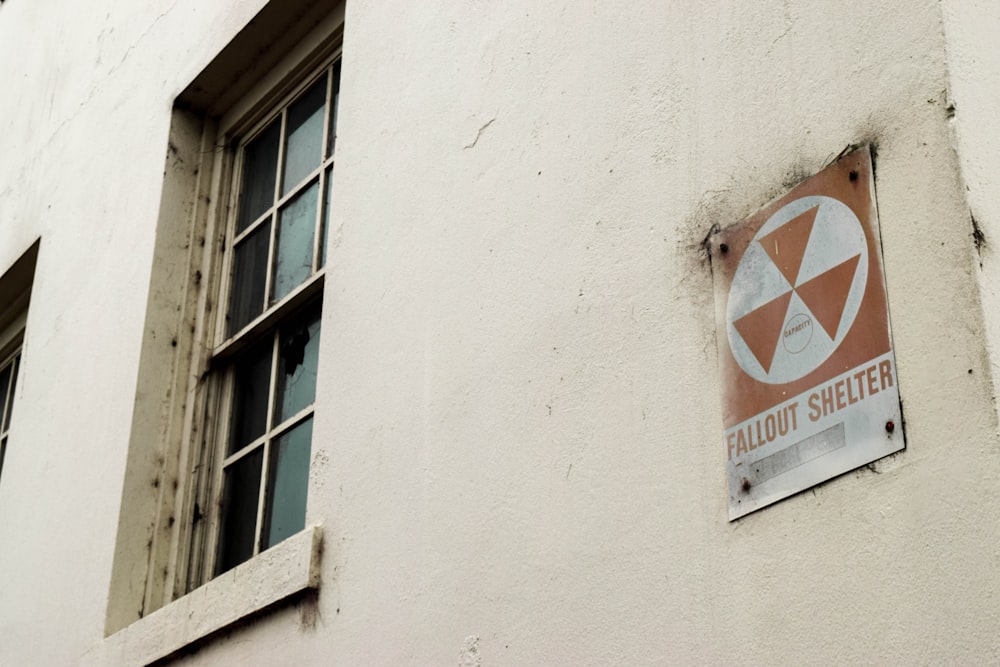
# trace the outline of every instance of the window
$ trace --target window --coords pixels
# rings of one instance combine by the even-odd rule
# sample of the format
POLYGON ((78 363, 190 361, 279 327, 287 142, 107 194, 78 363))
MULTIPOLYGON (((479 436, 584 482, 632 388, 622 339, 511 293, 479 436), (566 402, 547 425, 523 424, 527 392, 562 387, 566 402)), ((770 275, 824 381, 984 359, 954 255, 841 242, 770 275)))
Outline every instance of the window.
POLYGON ((319 452, 313 437, 317 399, 317 380, 338 105, 343 4, 335 0, 272 0, 226 45, 175 101, 170 125, 144 333, 105 628, 108 636, 127 630, 144 636, 136 622, 159 628, 163 618, 206 616, 197 628, 221 628, 248 611, 216 612, 203 608, 205 599, 240 597, 241 586, 252 579, 258 605, 271 605, 318 586, 321 530, 307 515, 310 462, 319 452), (291 563, 302 569, 289 578, 279 569, 291 563))
POLYGON ((228 305, 220 339, 213 353, 222 395, 221 404, 230 415, 218 436, 218 475, 213 492, 222 495, 219 512, 214 563, 205 566, 217 575, 304 528, 313 410, 316 385, 325 242, 332 180, 339 81, 339 61, 333 61, 289 96, 239 141, 234 182, 240 184, 223 254, 232 262, 220 301, 228 305))
POLYGON ((40 242, 35 242, 0 278, 0 484, 2 484, 4 467, 7 451, 18 376, 21 370, 22 349, 31 290, 40 242))
POLYGON ((0 478, 2 478, 3 463, 6 450, 18 370, 21 353, 19 341, 13 352, 7 354, 0 366, 0 478))

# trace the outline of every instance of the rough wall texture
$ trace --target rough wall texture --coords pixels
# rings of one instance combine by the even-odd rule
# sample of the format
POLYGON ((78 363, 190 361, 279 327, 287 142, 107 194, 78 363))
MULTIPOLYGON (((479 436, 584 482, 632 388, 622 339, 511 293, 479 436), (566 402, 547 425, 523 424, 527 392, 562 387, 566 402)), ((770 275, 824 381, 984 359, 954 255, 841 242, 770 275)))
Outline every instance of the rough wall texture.
POLYGON ((975 239, 980 270, 978 274, 985 318, 987 340, 994 358, 1000 338, 1000 293, 996 287, 1000 269, 996 248, 1000 240, 1000 203, 995 195, 1000 188, 1000 172, 997 168, 996 156, 1000 155, 1000 133, 995 132, 997 110, 1000 106, 1000 50, 996 45, 996 36, 1000 30, 1000 7, 993 3, 976 1, 962 2, 947 0, 942 3, 947 38, 950 101, 954 144, 959 156, 969 209, 970 223, 975 239))
MULTIPOLYGON (((347 5, 335 207, 340 224, 330 241, 309 518, 326 523, 323 586, 319 600, 277 610, 190 655, 186 664, 565 664, 959 662, 1000 660, 995 587, 1000 571, 996 418, 979 289, 981 283, 961 173, 982 173, 997 154, 974 151, 977 120, 954 150, 949 115, 949 63, 965 62, 946 44, 942 8, 936 1, 811 2, 693 3, 512 2, 375 3, 360 0, 347 5), (739 220, 859 140, 878 144, 876 182, 886 273, 908 450, 731 524, 727 518, 710 270, 699 245, 711 225, 739 220)), ((42 236, 15 421, 0 491, 0 636, 4 663, 68 664, 101 640, 172 100, 262 4, 107 0, 82 4, 9 0, 0 7, 0 63, 0 125, 0 265, 6 267, 42 236)), ((948 36, 976 27, 949 2, 948 36)), ((974 66, 954 94, 977 96, 974 66)), ((981 175, 979 198, 994 181, 981 175)))

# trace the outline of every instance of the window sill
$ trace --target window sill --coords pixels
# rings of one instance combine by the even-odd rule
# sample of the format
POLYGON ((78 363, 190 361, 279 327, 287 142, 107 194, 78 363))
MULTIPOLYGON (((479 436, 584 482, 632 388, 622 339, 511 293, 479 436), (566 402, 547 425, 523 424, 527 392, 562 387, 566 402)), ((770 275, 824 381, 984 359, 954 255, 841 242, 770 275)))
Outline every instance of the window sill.
POLYGON ((83 665, 146 665, 170 657, 205 640, 213 635, 300 593, 318 588, 322 537, 322 526, 312 526, 291 537, 121 630, 105 639, 85 655, 83 665))

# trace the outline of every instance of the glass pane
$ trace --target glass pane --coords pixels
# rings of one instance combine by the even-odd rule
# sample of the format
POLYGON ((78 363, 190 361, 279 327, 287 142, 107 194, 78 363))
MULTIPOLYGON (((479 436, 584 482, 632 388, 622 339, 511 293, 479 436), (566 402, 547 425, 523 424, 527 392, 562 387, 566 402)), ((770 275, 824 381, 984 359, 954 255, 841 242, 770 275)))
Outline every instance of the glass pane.
POLYGON ((220 574, 249 559, 253 554, 258 501, 264 448, 260 448, 230 466, 225 472, 225 480, 219 550, 216 566, 216 574, 220 574))
POLYGON ((326 175, 325 192, 325 200, 323 214, 321 245, 321 252, 319 266, 321 267, 325 266, 327 250, 329 222, 331 215, 332 196, 333 192, 332 184, 333 172, 332 165, 327 171, 326 175))
POLYGON ((11 374, 11 379, 9 395, 6 405, 6 413, 3 422, 3 430, 5 431, 9 429, 12 412, 12 407, 14 403, 17 378, 19 370, 21 355, 19 351, 13 360, 11 374))
POLYGON ((241 232, 252 222, 263 214, 274 203, 274 192, 280 135, 280 118, 274 121, 256 138, 247 145, 244 155, 244 167, 237 225, 237 233, 241 232))
POLYGON ((267 506, 262 549, 268 548, 304 528, 312 429, 312 419, 310 418, 277 439, 272 446, 267 506))
POLYGON ((330 115, 330 124, 328 136, 327 156, 332 155, 335 147, 337 127, 337 117, 339 106, 339 91, 341 67, 340 60, 333 66, 332 98, 332 107, 330 115))
POLYGON ((9 388, 13 363, 5 367, 0 373, 0 409, 4 410, 4 418, 0 427, 0 432, 6 432, 7 428, 6 410, 5 408, 9 393, 9 388))
POLYGON ((270 231, 270 222, 258 228, 242 241, 235 249, 233 280, 231 288, 227 332, 231 337, 263 311, 265 284, 267 273, 267 262, 270 231))
POLYGON ((326 95, 326 79, 324 76, 298 100, 288 108, 286 146, 282 195, 286 194, 320 164, 321 158, 323 124, 326 95))
POLYGON ((287 327, 281 332, 275 425, 291 417, 314 402, 316 383, 320 326, 320 315, 319 310, 287 327))
POLYGON ((235 369, 232 423, 228 454, 233 453, 263 434, 266 427, 271 365, 273 350, 272 338, 270 338, 242 355, 234 363, 235 369))
POLYGON ((271 303, 278 302, 300 284, 311 274, 312 266, 313 240, 315 232, 316 212, 319 183, 315 183, 291 201, 280 213, 271 303))

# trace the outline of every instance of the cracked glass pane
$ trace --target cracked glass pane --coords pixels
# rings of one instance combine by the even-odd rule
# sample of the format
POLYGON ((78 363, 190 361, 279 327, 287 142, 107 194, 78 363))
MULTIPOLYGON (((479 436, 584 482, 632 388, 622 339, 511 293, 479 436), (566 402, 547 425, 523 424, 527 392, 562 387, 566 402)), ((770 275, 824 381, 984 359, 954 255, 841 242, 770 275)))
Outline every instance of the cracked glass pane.
POLYGON ((299 194, 286 206, 280 212, 272 291, 271 303, 278 302, 304 281, 312 273, 312 260, 318 193, 318 183, 314 183, 310 187, 299 194))
POLYGON ((282 330, 279 351, 279 364, 277 396, 274 427, 311 405, 314 401, 315 397, 320 329, 320 313, 318 309, 309 315, 282 330))

